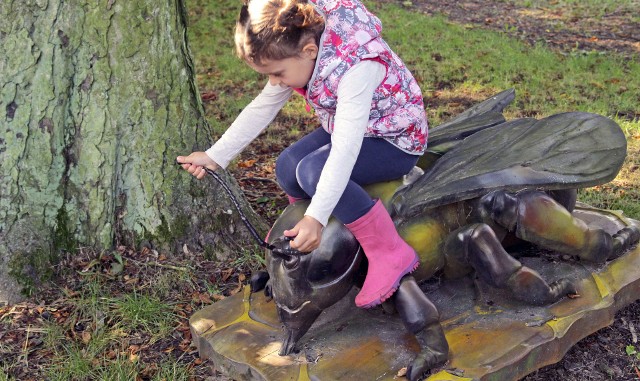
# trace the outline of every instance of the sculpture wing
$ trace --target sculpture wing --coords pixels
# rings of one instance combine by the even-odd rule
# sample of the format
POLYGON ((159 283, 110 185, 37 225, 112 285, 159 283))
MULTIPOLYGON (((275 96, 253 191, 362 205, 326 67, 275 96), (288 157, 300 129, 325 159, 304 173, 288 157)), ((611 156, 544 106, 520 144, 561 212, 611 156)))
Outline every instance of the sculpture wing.
POLYGON ((505 122, 502 112, 504 108, 510 104, 515 98, 515 89, 508 89, 497 94, 470 108, 459 114, 454 118, 440 125, 429 130, 428 152, 443 154, 465 138, 482 130, 505 122))
POLYGON ((438 159, 432 168, 412 184, 398 191, 393 200, 393 207, 397 216, 407 218, 417 215, 424 209, 477 197, 497 189, 512 191, 528 188, 549 190, 558 189, 572 189, 592 186, 610 181, 616 176, 626 156, 626 139, 620 127, 612 120, 599 115, 580 112, 572 112, 554 115, 541 120, 529 119, 520 119, 489 128, 471 135, 438 159))

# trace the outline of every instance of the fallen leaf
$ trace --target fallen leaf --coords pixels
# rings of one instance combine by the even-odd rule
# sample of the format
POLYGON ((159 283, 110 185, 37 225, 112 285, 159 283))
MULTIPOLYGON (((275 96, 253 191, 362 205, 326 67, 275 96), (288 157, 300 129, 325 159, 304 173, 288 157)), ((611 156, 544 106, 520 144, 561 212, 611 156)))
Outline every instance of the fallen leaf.
POLYGON ((109 350, 105 355, 106 358, 112 360, 116 358, 117 356, 117 352, 113 350, 109 350))
POLYGON ((406 376, 407 372, 407 367, 405 367, 401 368, 397 373, 396 376, 398 377, 402 377, 406 376))
POLYGON ((226 282, 229 277, 233 274, 234 270, 233 268, 228 268, 230 269, 223 270, 222 273, 222 282, 226 282))
POLYGON ((199 299, 202 303, 207 304, 212 304, 213 302, 207 293, 199 293, 199 299))
POLYGON ((202 92, 201 95, 201 99, 204 101, 216 100, 218 96, 217 97, 217 93, 210 91, 206 91, 208 92, 202 92))
POLYGON ((234 295, 241 291, 243 287, 243 284, 241 283, 239 283, 238 287, 230 291, 230 295, 234 295))
POLYGON ((88 344, 91 339, 91 334, 87 331, 83 331, 81 335, 82 341, 85 345, 88 344))
POLYGON ((258 161, 254 159, 252 159, 248 160, 242 161, 237 164, 238 167, 244 168, 248 168, 253 166, 253 165, 258 161))
POLYGON ((134 354, 140 351, 140 346, 138 345, 132 344, 126 349, 132 354, 134 354))

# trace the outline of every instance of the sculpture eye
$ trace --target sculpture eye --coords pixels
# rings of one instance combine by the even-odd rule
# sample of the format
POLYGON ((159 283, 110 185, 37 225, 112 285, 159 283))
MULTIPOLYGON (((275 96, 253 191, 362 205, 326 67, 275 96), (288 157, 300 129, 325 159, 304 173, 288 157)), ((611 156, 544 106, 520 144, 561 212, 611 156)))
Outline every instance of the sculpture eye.
POLYGON ((287 258, 283 258, 283 265, 286 269, 291 270, 292 270, 298 267, 300 263, 300 256, 288 256, 287 258))

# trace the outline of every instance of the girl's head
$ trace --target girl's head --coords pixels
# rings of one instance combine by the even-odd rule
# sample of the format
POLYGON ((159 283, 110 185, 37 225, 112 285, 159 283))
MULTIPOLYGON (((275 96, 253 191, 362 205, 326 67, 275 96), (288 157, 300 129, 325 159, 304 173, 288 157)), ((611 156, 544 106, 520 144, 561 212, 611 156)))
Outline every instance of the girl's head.
MULTIPOLYGON (((277 67, 268 67, 277 62, 288 62, 293 65, 303 65, 299 68, 304 70, 303 76, 307 76, 307 66, 309 58, 314 61, 317 56, 320 37, 324 29, 324 19, 307 0, 249 0, 242 8, 236 25, 235 42, 238 56, 259 72, 269 75, 273 84, 272 74, 287 74, 279 72, 287 68, 277 67)), ((281 80, 280 83, 294 87, 301 87, 305 85, 297 77, 295 83, 287 83, 281 80)), ((310 80, 311 71, 305 81, 310 80)))

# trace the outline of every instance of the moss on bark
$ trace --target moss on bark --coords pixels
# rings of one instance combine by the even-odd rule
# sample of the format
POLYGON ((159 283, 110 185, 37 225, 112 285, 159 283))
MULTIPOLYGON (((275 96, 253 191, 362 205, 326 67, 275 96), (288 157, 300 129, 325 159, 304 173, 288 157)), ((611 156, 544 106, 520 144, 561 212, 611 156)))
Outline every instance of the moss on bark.
MULTIPOLYGON (((204 118, 186 38, 185 11, 182 1, 156 2, 152 0, 83 2, 43 1, 0 3, 0 161, 2 166, 0 180, 0 283, 13 290, 7 277, 9 262, 13 263, 11 273, 19 273, 18 265, 27 263, 56 241, 63 240, 63 249, 69 249, 68 243, 77 242, 98 248, 108 248, 115 244, 133 244, 151 236, 157 246, 168 248, 187 243, 192 247, 220 246, 246 242, 247 236, 242 230, 227 228, 238 224, 239 218, 223 214, 231 205, 215 184, 194 180, 173 165, 176 156, 209 147, 211 131, 204 118), (64 211, 64 226, 59 223, 60 211, 64 211)), ((264 229, 258 218, 244 202, 247 214, 264 229)), ((0 292, 0 300, 10 300, 12 291, 0 292)))

